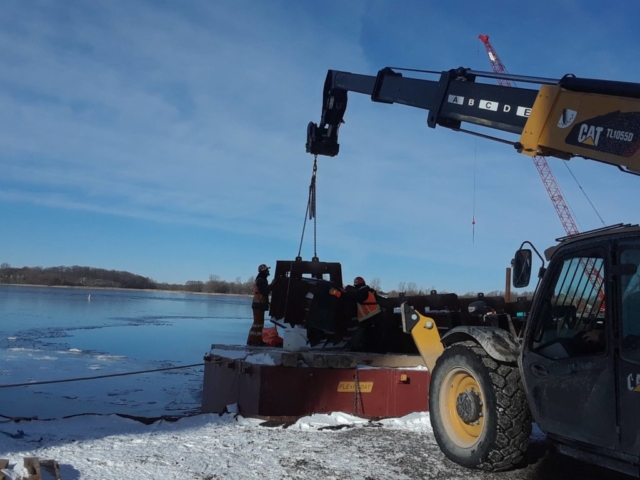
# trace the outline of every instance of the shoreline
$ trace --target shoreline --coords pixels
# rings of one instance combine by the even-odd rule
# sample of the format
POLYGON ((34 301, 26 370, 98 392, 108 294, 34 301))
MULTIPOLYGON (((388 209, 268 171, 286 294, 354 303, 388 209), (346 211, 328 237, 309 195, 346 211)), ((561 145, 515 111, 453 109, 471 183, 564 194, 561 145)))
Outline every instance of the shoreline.
POLYGON ((6 286, 11 287, 23 287, 44 288, 67 289, 75 289, 94 290, 98 291, 103 290, 129 291, 138 292, 148 292, 173 293, 199 295, 218 296, 252 297, 251 294, 214 293, 212 292, 194 292, 183 290, 146 289, 140 289, 116 287, 101 287, 79 286, 40 285, 28 284, 10 284, 0 283, 0 287, 6 286))

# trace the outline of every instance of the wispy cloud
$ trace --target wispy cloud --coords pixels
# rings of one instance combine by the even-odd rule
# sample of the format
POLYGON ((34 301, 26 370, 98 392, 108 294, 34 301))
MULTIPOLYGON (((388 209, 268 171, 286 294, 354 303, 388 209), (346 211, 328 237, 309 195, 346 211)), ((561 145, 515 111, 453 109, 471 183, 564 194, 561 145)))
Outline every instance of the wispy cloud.
MULTIPOLYGON (((559 66, 550 53, 561 33, 562 21, 549 26, 548 38, 537 37, 541 45, 515 44, 515 25, 498 31, 494 18, 478 8, 462 18, 456 6, 434 6, 409 2, 415 12, 401 11, 383 2, 337 2, 324 9, 311 4, 286 2, 193 2, 179 4, 138 1, 114 3, 68 2, 62 5, 45 2, 3 3, 0 24, 0 170, 0 202, 27 204, 63 211, 80 211, 166 224, 189 225, 256 238, 295 242, 300 233, 312 161, 304 152, 306 123, 319 120, 323 79, 328 68, 371 74, 392 62, 429 68, 448 68, 479 61, 475 37, 484 19, 502 36, 505 56, 521 67, 525 57, 540 71, 515 72, 552 76, 559 66)), ((562 232, 530 160, 504 147, 439 128, 433 131, 425 127, 426 113, 398 106, 372 104, 366 96, 352 95, 341 135, 341 156, 319 159, 318 206, 321 245, 345 263, 345 270, 358 269, 370 275, 418 281, 406 269, 377 273, 375 259, 399 257, 433 263, 444 278, 447 266, 487 269, 507 260, 509 253, 527 235, 545 243, 562 232), (477 223, 475 243, 471 243, 471 218, 475 207, 477 223)), ((594 198, 609 215, 618 212, 620 195, 638 191, 636 186, 600 165, 572 162, 576 175, 595 189, 594 198), (613 197, 597 189, 604 183, 617 191, 613 197)), ((621 64, 628 48, 617 56, 601 45, 590 55, 607 68, 621 64)), ((571 42, 556 49, 568 56, 577 47, 571 42)), ((630 206, 624 213, 633 220, 637 214, 630 206)), ((532 13, 535 22, 543 22, 542 13, 532 13)), ((586 65, 585 57, 577 56, 578 67, 586 65)), ((580 194, 572 185, 566 193, 580 194)), ((579 26, 569 25, 575 36, 579 26)))

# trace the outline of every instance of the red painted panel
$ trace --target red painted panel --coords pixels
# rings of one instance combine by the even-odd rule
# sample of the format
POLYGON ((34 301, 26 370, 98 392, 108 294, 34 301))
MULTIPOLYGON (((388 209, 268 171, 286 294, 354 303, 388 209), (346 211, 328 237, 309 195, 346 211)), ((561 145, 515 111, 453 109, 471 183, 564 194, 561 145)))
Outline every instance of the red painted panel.
POLYGON ((370 393, 360 392, 357 397, 355 392, 338 392, 340 382, 355 382, 356 369, 338 369, 262 367, 261 372, 262 381, 260 391, 260 410, 262 415, 302 415, 340 411, 370 417, 390 417, 401 416, 412 412, 428 410, 428 388, 430 377, 429 372, 425 370, 376 369, 357 370, 359 382, 372 382, 373 386, 370 393), (407 382, 401 382, 402 374, 407 375, 407 382))
POLYGON ((357 369, 359 383, 372 382, 371 392, 340 392, 338 388, 340 382, 355 382, 356 369, 302 368, 248 364, 238 361, 234 362, 209 362, 205 366, 202 412, 221 412, 229 403, 238 403, 242 414, 265 416, 297 416, 338 411, 369 417, 396 417, 419 411, 428 411, 428 390, 430 375, 427 370, 377 369, 357 369))

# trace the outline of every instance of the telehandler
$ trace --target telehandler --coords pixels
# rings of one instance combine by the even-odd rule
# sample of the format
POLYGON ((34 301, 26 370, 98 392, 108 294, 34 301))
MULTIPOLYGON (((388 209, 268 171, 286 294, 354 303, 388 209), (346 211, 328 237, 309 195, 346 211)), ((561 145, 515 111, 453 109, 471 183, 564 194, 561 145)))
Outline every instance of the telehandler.
MULTIPOLYGON (((473 304, 474 313, 487 320, 486 326, 459 326, 441 336, 435 321, 405 303, 402 307, 403 331, 411 334, 432 375, 429 394, 430 417, 435 437, 445 456, 462 465, 496 472, 517 466, 528 446, 533 420, 563 454, 640 477, 640 418, 634 414, 640 402, 640 225, 619 224, 562 238, 542 256, 530 242, 523 242, 512 260, 514 288, 528 286, 535 254, 542 262, 532 305, 521 332, 491 326, 492 311, 480 301, 473 304)), ((434 129, 437 125, 513 145, 519 154, 553 156, 566 160, 578 156, 612 165, 627 173, 640 174, 640 84, 581 78, 570 75, 557 79, 490 73, 461 68, 440 72, 420 71, 439 76, 434 80, 404 77, 399 68, 384 68, 375 76, 329 70, 324 86, 321 122, 308 124, 306 150, 313 155, 335 156, 339 153, 338 133, 346 108, 349 91, 370 95, 373 102, 397 103, 428 110, 427 125, 434 129), (515 141, 462 128, 464 122, 520 136, 515 141), (503 79, 539 86, 535 88, 515 88, 482 83, 478 79, 503 79)))

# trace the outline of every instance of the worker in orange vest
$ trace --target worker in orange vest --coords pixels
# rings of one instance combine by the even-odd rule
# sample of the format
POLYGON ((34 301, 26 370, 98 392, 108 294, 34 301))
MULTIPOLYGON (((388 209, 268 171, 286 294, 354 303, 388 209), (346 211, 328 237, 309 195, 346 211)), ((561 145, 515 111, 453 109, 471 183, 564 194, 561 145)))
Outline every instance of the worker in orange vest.
POLYGON ((278 337, 276 328, 269 329, 269 338, 264 340, 264 329, 265 314, 269 309, 269 295, 272 289, 274 282, 269 284, 267 280, 270 274, 270 267, 265 264, 261 264, 258 268, 258 274, 256 277, 253 288, 253 294, 252 307, 254 320, 247 339, 247 345, 252 346, 282 346, 282 338, 278 337))
POLYGON ((349 301, 353 301, 357 303, 357 317, 359 326, 358 330, 352 339, 352 349, 359 350, 370 348, 377 350, 383 349, 380 344, 382 339, 372 338, 373 334, 373 327, 376 320, 383 321, 382 310, 377 300, 375 290, 368 286, 363 278, 358 276, 354 280, 354 289, 348 291, 331 288, 328 293, 337 298, 349 301))

